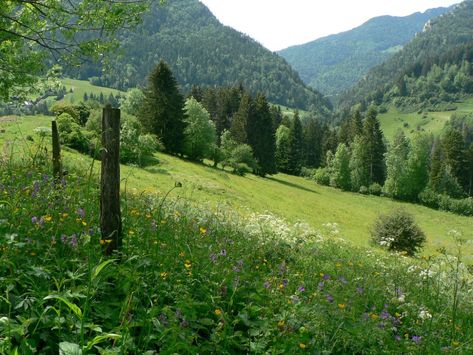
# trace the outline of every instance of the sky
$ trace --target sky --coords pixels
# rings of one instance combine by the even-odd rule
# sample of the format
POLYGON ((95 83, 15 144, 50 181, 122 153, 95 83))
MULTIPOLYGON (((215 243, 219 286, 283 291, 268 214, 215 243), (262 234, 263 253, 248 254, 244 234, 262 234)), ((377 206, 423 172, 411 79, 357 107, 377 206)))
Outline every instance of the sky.
POLYGON ((306 43, 321 37, 349 30, 362 24, 371 18, 384 15, 405 16, 419 11, 422 12, 428 9, 455 4, 461 2, 460 0, 201 0, 222 23, 248 35, 259 42, 272 51, 276 51, 294 45, 306 43))

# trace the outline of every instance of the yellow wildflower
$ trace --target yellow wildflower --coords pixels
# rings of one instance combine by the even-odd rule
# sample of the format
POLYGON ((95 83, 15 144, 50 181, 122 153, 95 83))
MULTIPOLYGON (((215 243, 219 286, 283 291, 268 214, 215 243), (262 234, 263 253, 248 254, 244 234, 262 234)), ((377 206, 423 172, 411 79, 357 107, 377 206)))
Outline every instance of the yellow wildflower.
POLYGON ((285 323, 285 321, 284 320, 280 320, 278 323, 278 327, 284 327, 285 323))
POLYGON ((185 256, 185 252, 181 251, 179 254, 180 257, 184 257, 185 256))
POLYGON ((186 260, 184 264, 185 268, 188 269, 192 267, 190 266, 192 266, 190 261, 188 260, 186 260))
POLYGON ((346 305, 344 304, 338 304, 338 308, 342 310, 346 308, 346 305))
POLYGON ((215 309, 214 313, 218 316, 221 316, 222 315, 222 311, 219 309, 215 309))
POLYGON ((303 343, 300 343, 299 345, 300 349, 305 349, 306 347, 307 346, 303 343))
POLYGON ((205 233, 206 235, 207 229, 203 227, 199 227, 200 234, 204 235, 205 233))
POLYGON ((165 279, 168 275, 168 273, 166 272, 161 272, 160 274, 161 278, 165 279))
POLYGON ((46 222, 50 222, 52 220, 52 216, 48 215, 46 215, 45 217, 44 215, 44 219, 46 222))

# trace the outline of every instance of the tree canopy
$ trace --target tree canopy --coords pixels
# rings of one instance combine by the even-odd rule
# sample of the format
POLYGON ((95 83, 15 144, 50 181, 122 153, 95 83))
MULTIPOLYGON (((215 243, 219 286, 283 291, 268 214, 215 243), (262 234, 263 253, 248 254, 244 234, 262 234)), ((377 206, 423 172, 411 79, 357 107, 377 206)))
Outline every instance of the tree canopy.
POLYGON ((91 0, 10 0, 1 2, 0 11, 0 98, 7 99, 15 89, 32 83, 45 69, 49 59, 53 58, 60 63, 79 63, 86 58, 103 58, 103 54, 114 46, 113 34, 120 28, 133 26, 141 20, 141 14, 153 0, 111 0, 107 1, 91 0))

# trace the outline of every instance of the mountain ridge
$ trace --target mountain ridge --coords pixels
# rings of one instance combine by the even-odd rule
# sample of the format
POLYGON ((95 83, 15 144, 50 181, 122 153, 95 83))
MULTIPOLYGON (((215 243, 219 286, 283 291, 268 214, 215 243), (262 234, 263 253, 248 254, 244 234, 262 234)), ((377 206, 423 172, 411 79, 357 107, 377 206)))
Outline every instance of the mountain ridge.
POLYGON ((311 86, 330 96, 336 95, 354 85, 373 67, 387 59, 394 53, 411 40, 415 34, 422 30, 427 21, 449 11, 450 8, 440 7, 402 17, 386 15, 375 17, 352 29, 320 38, 304 44, 289 47, 278 52, 300 75, 302 80, 311 86))

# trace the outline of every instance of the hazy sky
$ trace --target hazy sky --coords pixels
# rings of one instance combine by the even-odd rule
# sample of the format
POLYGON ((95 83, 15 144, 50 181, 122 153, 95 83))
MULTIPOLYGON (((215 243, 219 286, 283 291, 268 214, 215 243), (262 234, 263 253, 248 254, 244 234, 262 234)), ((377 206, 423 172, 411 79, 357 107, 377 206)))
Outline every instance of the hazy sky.
POLYGON ((271 50, 279 50, 292 45, 305 43, 324 36, 348 30, 358 26, 373 17, 384 15, 402 16, 432 8, 451 5, 462 1, 460 0, 201 0, 223 24, 230 26, 250 36, 271 50))

